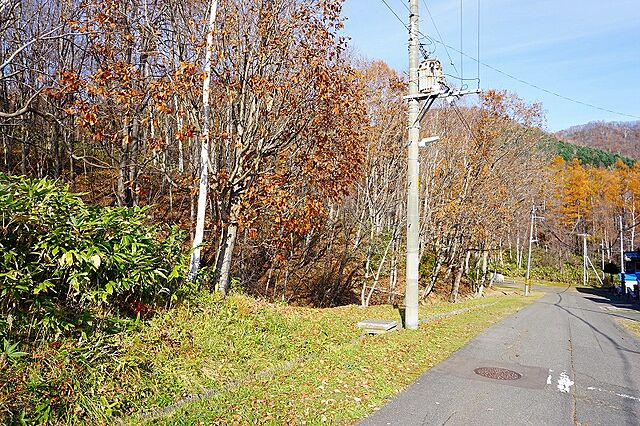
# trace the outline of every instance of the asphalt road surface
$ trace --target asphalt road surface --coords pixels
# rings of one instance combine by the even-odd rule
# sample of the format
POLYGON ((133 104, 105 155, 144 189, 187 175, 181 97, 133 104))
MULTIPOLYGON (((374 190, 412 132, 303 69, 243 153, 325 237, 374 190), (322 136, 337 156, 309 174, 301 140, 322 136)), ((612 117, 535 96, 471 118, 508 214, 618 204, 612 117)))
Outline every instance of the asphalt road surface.
POLYGON ((640 312, 628 303, 611 301, 591 291, 546 287, 536 287, 546 295, 529 306, 488 329, 450 357, 421 376, 416 381, 359 425, 600 425, 615 426, 640 425, 640 341, 618 324, 615 319, 624 318, 640 321, 640 312))

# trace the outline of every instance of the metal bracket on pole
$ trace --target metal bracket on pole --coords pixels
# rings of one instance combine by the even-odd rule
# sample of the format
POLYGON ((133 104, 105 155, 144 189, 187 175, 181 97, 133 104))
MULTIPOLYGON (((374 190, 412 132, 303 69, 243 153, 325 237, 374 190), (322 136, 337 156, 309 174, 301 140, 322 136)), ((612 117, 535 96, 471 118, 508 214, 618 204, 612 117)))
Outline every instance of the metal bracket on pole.
POLYGON ((469 90, 467 91, 449 91, 442 93, 422 93, 403 96, 403 100, 410 100, 427 101, 422 106, 415 122, 420 123, 424 116, 429 110, 437 98, 446 98, 450 103, 454 100, 469 94, 480 94, 481 90, 469 90))
POLYGON ((421 101, 430 99, 443 98, 459 98, 465 95, 472 94, 480 94, 482 91, 475 89, 477 90, 471 90, 459 91, 461 90, 443 92, 441 93, 424 93, 412 94, 403 96, 403 100, 416 100, 421 101))

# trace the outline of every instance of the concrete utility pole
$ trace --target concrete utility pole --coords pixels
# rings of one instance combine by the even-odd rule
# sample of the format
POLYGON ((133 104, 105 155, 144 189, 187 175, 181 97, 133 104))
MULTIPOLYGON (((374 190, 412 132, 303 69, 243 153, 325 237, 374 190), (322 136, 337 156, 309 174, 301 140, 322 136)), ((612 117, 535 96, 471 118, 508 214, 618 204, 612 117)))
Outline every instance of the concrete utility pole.
POLYGON ((620 263, 621 278, 622 276, 621 282, 622 294, 626 294, 626 285, 624 281, 625 268, 624 265, 624 239, 623 218, 621 214, 619 217, 620 239, 620 257, 621 265, 620 263))
POLYGON ((604 240, 602 240, 600 245, 601 249, 601 263, 602 277, 602 281, 606 280, 605 279, 605 274, 604 270, 605 264, 605 244, 604 240))
POLYGON ((621 272, 624 274, 625 270, 624 269, 624 237, 623 220, 622 216, 619 216, 620 239, 620 259, 621 263, 620 268, 621 272))
POLYGON ((419 321, 418 316, 419 248, 419 194, 418 190, 419 178, 419 135, 420 127, 419 118, 420 108, 418 99, 419 91, 418 71, 419 61, 419 19, 418 0, 410 0, 409 59, 409 93, 410 97, 408 101, 408 154, 407 241, 406 280, 405 305, 405 327, 409 329, 417 329, 419 321))
POLYGON ((420 125, 421 119, 437 98, 446 98, 451 102, 467 94, 479 94, 480 90, 450 90, 444 82, 444 76, 441 63, 437 59, 427 58, 421 63, 420 57, 418 0, 410 0, 409 21, 409 94, 403 98, 408 100, 408 153, 407 196, 407 250, 406 273, 405 314, 405 327, 409 329, 417 329, 419 322, 418 318, 419 250, 419 147, 438 141, 439 136, 433 136, 420 140, 420 125), (420 101, 425 101, 421 108, 420 101))
POLYGON ((588 263, 587 242, 587 237, 589 237, 589 234, 579 234, 579 236, 583 237, 583 285, 586 286, 588 282, 588 268, 589 264, 588 263))
POLYGON ((527 296, 529 295, 530 285, 530 274, 532 251, 532 244, 534 240, 533 236, 535 215, 536 207, 534 202, 531 210, 530 225, 528 252, 527 268, 526 270, 525 291, 524 295, 527 296))

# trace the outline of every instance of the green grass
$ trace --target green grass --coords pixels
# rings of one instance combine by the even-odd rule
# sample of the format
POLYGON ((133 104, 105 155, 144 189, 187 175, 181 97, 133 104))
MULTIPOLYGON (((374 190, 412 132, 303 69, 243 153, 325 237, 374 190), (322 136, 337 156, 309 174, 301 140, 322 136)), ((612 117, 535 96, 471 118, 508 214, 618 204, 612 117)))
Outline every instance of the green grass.
MULTIPOLYGON (((396 314, 390 307, 377 307, 365 310, 353 307, 330 309, 331 322, 343 324, 351 332, 344 334, 342 342, 334 341, 295 366, 221 392, 205 400, 185 405, 168 416, 151 420, 150 424, 278 424, 351 423, 367 415, 414 380, 424 371, 441 361, 491 324, 524 306, 536 298, 524 300, 516 295, 469 300, 462 303, 432 306, 429 313, 440 313, 490 303, 490 306, 432 322, 415 331, 394 332, 349 343, 358 333, 354 331, 356 322, 366 317, 392 317, 396 314)), ((135 416, 129 420, 136 425, 141 419, 135 416)))
MULTIPOLYGON (((532 279, 531 281, 532 285, 544 286, 555 287, 576 287, 578 284, 574 282, 559 282, 555 281, 545 280, 532 279)), ((582 285, 582 283, 579 284, 582 285)))
POLYGON ((273 304, 234 294, 226 299, 209 294, 158 316, 149 322, 115 335, 103 335, 89 342, 62 340, 26 350, 29 354, 0 370, 0 418, 10 425, 23 417, 30 423, 52 422, 58 424, 111 424, 117 416, 132 424, 141 423, 141 415, 203 393, 212 395, 209 399, 185 405, 172 415, 151 421, 160 424, 225 424, 321 422, 324 418, 333 423, 349 423, 369 413, 431 366, 445 358, 489 325, 533 300, 512 295, 468 300, 455 304, 437 302, 421 307, 421 317, 487 304, 491 305, 425 324, 417 331, 404 331, 358 340, 357 322, 366 318, 399 319, 398 311, 391 306, 376 306, 364 309, 356 306, 316 309, 273 304), (274 371, 256 378, 256 374, 270 369, 274 371))

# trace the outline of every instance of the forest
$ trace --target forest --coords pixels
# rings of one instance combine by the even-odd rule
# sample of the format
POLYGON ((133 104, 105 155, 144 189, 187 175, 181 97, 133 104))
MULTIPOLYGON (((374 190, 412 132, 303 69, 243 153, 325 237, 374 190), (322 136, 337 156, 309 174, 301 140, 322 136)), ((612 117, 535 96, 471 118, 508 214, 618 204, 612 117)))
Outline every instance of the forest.
POLYGON ((571 143, 575 143, 584 147, 590 148, 603 149, 610 152, 637 159, 640 151, 640 122, 636 121, 620 122, 607 122, 597 121, 578 126, 574 126, 556 133, 556 137, 571 143))
MULTIPOLYGON (((0 336, 4 342, 3 365, 38 346, 70 337, 84 343, 99 334, 120 331, 125 321, 145 321, 205 293, 225 295, 235 292, 290 305, 321 307, 402 303, 404 283, 406 184, 406 77, 383 62, 354 57, 343 32, 340 0, 67 0, 0 0, 0 218, 0 336)), ((581 281, 581 234, 588 233, 593 263, 620 261, 620 236, 626 250, 639 246, 635 228, 640 220, 640 163, 602 151, 585 149, 559 141, 545 132, 542 105, 525 103, 516 93, 487 89, 473 102, 436 103, 422 121, 422 135, 441 137, 420 152, 420 296, 423 301, 436 297, 455 302, 469 296, 480 297, 496 276, 493 272, 524 275, 532 206, 536 209, 533 277, 568 282, 581 281)), ((4 409, 15 414, 32 403, 23 401, 4 409)))

